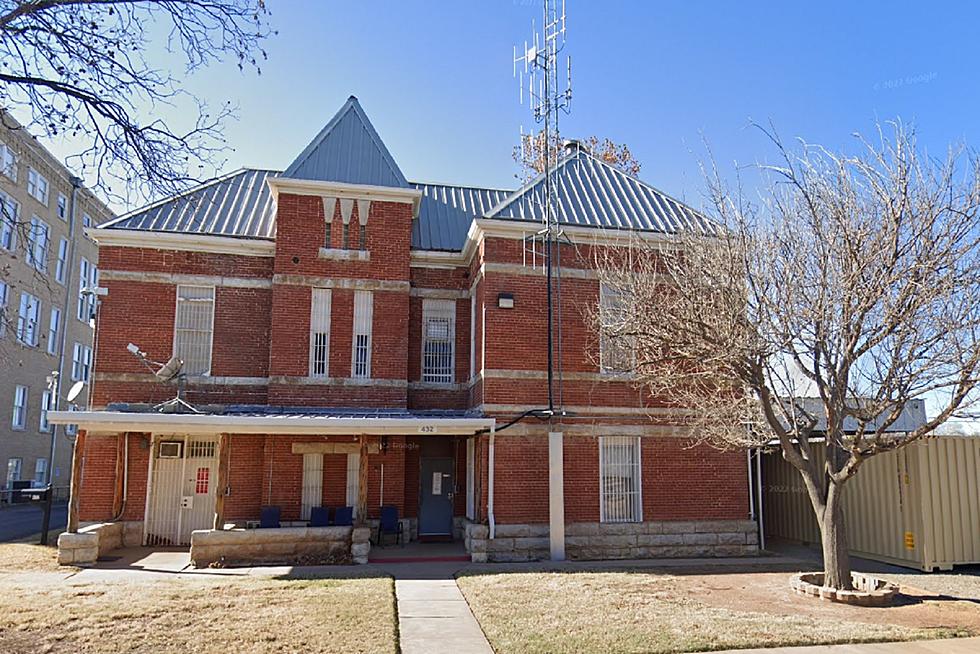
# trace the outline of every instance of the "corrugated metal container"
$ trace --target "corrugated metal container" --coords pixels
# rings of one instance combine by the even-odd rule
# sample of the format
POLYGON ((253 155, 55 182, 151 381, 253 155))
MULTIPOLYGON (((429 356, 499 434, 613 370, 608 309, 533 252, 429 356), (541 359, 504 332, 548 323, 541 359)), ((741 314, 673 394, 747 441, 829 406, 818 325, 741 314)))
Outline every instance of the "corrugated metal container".
MULTIPOLYGON (((947 570, 955 565, 980 564, 980 438, 968 436, 937 436, 917 442, 899 451, 878 455, 867 461, 845 487, 843 499, 849 548, 853 555, 929 571, 936 569, 947 570)), ((778 452, 763 457, 764 525, 767 537, 819 544, 820 536, 815 517, 800 475, 778 452)), ((826 447, 821 444, 814 447, 819 466, 823 464, 826 447)))

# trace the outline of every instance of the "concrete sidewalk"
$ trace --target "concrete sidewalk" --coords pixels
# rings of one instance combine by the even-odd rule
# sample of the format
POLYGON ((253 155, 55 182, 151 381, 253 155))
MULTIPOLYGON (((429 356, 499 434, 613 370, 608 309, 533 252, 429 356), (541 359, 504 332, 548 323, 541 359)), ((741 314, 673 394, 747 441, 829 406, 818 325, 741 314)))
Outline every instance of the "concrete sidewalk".
POLYGON ((459 653, 492 654, 492 649, 453 578, 443 579, 398 579, 396 575, 395 588, 398 615, 400 650, 403 654, 455 654, 459 653))
POLYGON ((980 650, 980 638, 953 639, 864 644, 828 645, 747 649, 718 651, 713 654, 977 654, 980 650))

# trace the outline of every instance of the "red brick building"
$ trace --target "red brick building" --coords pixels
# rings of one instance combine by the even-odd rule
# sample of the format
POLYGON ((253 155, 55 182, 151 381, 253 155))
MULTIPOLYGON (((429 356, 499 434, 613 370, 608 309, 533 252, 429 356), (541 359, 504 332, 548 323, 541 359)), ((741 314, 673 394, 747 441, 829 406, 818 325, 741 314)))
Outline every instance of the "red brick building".
POLYGON ((704 219, 668 196, 576 148, 567 150, 553 175, 560 188, 558 211, 568 242, 561 247, 561 413, 549 417, 540 411, 510 425, 516 416, 548 406, 545 289, 542 252, 530 238, 540 229, 541 179, 515 191, 408 182, 353 96, 285 172, 244 169, 91 230, 100 245, 101 284, 109 291, 100 301, 90 412, 52 414, 52 420, 79 424, 74 513, 81 522, 125 522, 128 542, 188 544, 194 531, 252 526, 264 507, 278 507, 282 526, 305 527, 315 507, 354 507, 355 521, 376 522, 382 506, 395 506, 411 539, 462 539, 475 559, 646 557, 743 554, 756 550, 744 455, 693 446, 673 414, 636 389, 619 365, 623 353, 593 335, 586 317, 603 295, 591 264, 593 250, 621 246, 630 234, 659 241, 704 219), (182 360, 182 397, 200 412, 171 413, 153 407, 174 397, 179 384, 162 382, 129 344, 154 361, 182 360))

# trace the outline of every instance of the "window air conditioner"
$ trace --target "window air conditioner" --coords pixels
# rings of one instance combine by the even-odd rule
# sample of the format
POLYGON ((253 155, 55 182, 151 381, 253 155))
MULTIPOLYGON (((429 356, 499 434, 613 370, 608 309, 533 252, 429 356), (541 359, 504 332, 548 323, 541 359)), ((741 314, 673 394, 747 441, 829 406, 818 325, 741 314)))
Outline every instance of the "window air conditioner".
POLYGON ((179 441, 163 441, 159 443, 158 458, 167 459, 181 458, 183 442, 179 441))

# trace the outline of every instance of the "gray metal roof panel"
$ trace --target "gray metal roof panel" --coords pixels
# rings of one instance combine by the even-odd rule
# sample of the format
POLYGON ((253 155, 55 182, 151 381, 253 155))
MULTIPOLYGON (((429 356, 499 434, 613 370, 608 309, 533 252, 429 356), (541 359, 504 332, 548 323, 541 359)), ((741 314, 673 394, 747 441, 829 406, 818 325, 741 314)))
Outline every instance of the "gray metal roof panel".
MULTIPOLYGON (((612 229, 623 229, 675 233, 683 229, 692 229, 707 233, 714 232, 714 224, 699 213, 638 179, 604 162, 587 152, 580 150, 560 160, 551 176, 558 189, 558 206, 556 210, 559 222, 563 224, 612 229)), ((544 176, 540 175, 492 208, 485 218, 540 222, 543 216, 542 210, 545 188, 544 176)))
POLYGON ((409 184, 358 102, 357 97, 351 96, 345 104, 283 173, 284 177, 300 179, 407 188, 409 184))
POLYGON ((271 239, 275 237, 275 203, 267 182, 268 178, 278 175, 276 171, 249 169, 242 169, 194 188, 182 194, 150 205, 100 225, 97 229, 117 229, 174 232, 271 239))
POLYGON ((484 215, 512 192, 507 190, 459 186, 431 183, 413 182, 412 185, 423 192, 418 219, 413 223, 412 236, 412 245, 413 249, 430 250, 461 251, 465 243, 466 236, 473 219, 484 215))

